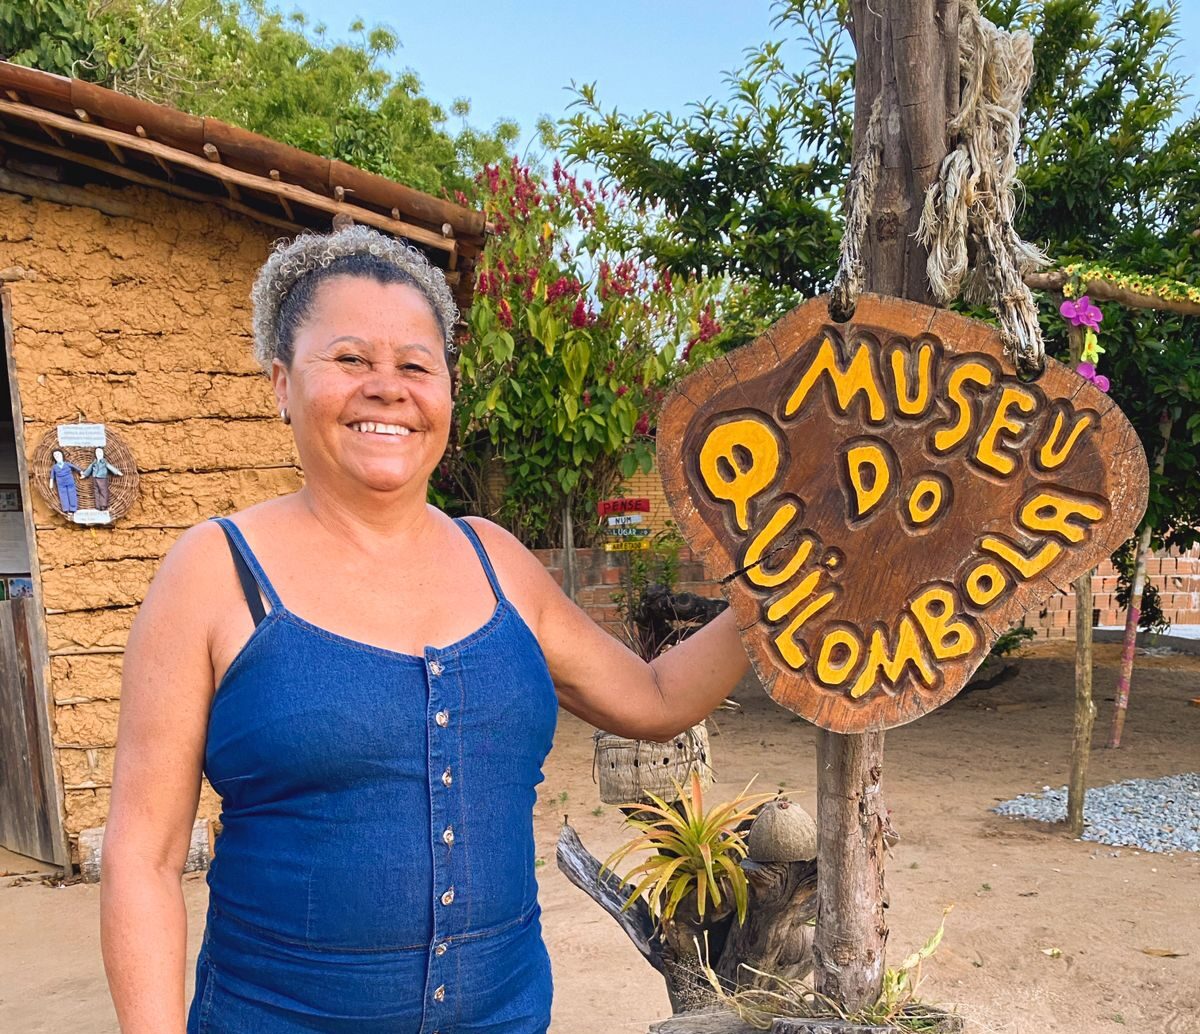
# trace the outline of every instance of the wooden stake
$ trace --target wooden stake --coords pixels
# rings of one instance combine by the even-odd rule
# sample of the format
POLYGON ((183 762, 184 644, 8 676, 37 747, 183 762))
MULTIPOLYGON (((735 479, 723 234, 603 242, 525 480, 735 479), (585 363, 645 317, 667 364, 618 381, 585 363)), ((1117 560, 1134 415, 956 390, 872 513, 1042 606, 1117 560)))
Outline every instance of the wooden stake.
POLYGON ((1092 619, 1093 601, 1092 582, 1093 572, 1089 571, 1075 580, 1074 585, 1076 613, 1075 632, 1075 702, 1070 781, 1068 787, 1067 819, 1068 829, 1072 836, 1079 837, 1083 831, 1086 780, 1096 709, 1093 699, 1093 673, 1092 666, 1093 648, 1092 619))
MULTIPOLYGON (((1075 634, 1075 699, 1070 778, 1068 786, 1067 813, 1068 831, 1074 836, 1080 836, 1083 830, 1086 781, 1096 710, 1093 698, 1093 638, 1092 625, 1093 595, 1092 578, 1093 570, 1079 576, 1074 582, 1076 615, 1075 634)), ((1076 369, 1081 361, 1086 340, 1085 328, 1073 324, 1068 331, 1071 363, 1076 369)))
MULTIPOLYGON (((1152 529, 1148 523, 1142 530, 1138 543, 1135 562, 1135 570, 1126 617, 1120 672, 1117 683, 1114 713, 1107 746, 1111 749, 1119 749, 1129 698, 1132 670, 1134 661, 1137 631, 1141 615, 1141 603, 1146 577, 1146 556, 1149 550, 1152 529)), ((1159 427, 1161 442, 1155 464, 1155 473, 1161 477, 1165 467, 1166 454, 1172 433, 1172 418, 1169 410, 1165 408, 1160 414, 1159 427)))

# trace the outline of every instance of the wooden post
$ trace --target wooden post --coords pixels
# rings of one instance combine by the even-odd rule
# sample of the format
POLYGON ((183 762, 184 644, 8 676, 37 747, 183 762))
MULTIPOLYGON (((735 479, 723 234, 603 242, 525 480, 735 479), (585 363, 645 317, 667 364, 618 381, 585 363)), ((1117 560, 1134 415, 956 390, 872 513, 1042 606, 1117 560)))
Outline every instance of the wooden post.
POLYGON ((577 565, 573 530, 572 497, 569 493, 564 502, 562 519, 563 533, 563 582, 562 587, 565 594, 574 602, 577 590, 577 565))
POLYGON ((1068 829, 1072 836, 1080 836, 1083 830, 1086 777, 1096 710, 1093 698, 1092 651, 1092 613, 1093 605, 1092 574, 1090 570, 1074 581, 1076 611, 1075 634, 1075 703, 1071 770, 1068 791, 1067 816, 1068 829))
MULTIPOLYGON (((931 303, 925 271, 927 252, 915 240, 925 192, 948 150, 946 121, 957 113, 959 83, 958 0, 914 0, 901 4, 869 4, 867 0, 853 0, 852 31, 857 53, 855 108, 855 159, 862 153, 869 117, 877 98, 881 101, 882 161, 863 249, 866 290, 931 303)), ((884 810, 881 795, 884 733, 844 735, 822 731, 818 735, 818 906, 814 953, 816 990, 852 1013, 878 1000, 882 987, 887 926, 884 917, 884 810)))
MULTIPOLYGON (((1128 704, 1137 633, 1141 615, 1141 603, 1146 577, 1146 560, 1152 533, 1152 527, 1147 523, 1143 528, 1139 537, 1135 560, 1135 570, 1126 617, 1120 673, 1118 678, 1113 718, 1107 745, 1110 749, 1119 748, 1128 704)), ((1161 476, 1165 468, 1166 453, 1170 442, 1173 421, 1169 410, 1165 408, 1160 414, 1159 427, 1161 442, 1155 464, 1155 473, 1161 476)))
MULTIPOLYGON (((1070 773, 1067 802, 1067 824, 1070 834, 1077 837, 1083 832, 1087 771, 1096 712, 1093 696, 1093 643, 1092 620, 1093 601, 1092 570, 1078 577, 1073 584, 1076 611, 1075 634, 1075 700, 1070 773)), ((1087 334, 1082 326, 1072 325, 1068 330, 1071 363, 1077 369, 1081 361, 1087 334)))

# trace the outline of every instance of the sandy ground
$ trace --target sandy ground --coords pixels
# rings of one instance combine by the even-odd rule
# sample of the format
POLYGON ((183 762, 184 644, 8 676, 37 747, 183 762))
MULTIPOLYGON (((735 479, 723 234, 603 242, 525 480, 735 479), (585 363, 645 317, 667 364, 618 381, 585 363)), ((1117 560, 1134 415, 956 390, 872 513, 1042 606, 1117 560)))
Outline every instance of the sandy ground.
MULTIPOLYGON (((961 1011, 979 1034, 1090 1034, 1126 1030, 1160 1034, 1200 1033, 1200 854, 1154 855, 1073 840, 1056 829, 991 816, 989 806, 1019 793, 1066 783, 1071 732, 1072 667, 1067 643, 1028 652, 1014 677, 991 689, 969 692, 915 724, 888 734, 884 790, 901 838, 887 869, 892 960, 922 943, 936 927, 944 907, 953 904, 942 947, 926 967, 923 998, 961 1011), (1177 952, 1175 959, 1147 953, 1147 949, 1177 952)), ((552 1034, 639 1033, 670 1012, 662 983, 607 916, 563 878, 554 865, 554 845, 564 812, 592 851, 603 858, 622 838, 616 809, 600 806, 592 777, 590 727, 564 714, 539 799, 537 833, 545 932, 555 970, 556 998, 552 1034)), ((0 853, 0 962, 0 1030, 7 1034, 110 1034, 117 1031, 98 952, 96 886, 49 887, 37 879, 15 877, 21 859, 0 853)), ((1174 655, 1140 658, 1122 749, 1093 751, 1089 785, 1200 770, 1200 707, 1188 705, 1200 692, 1200 658, 1174 655)), ((763 789, 786 785, 805 807, 814 808, 814 730, 768 700, 755 685, 738 691, 739 711, 719 714, 712 747, 719 780, 712 794, 733 795, 757 772, 763 789)), ((1097 646, 1096 692, 1102 703, 1096 743, 1107 733, 1118 646, 1097 646)), ((185 879, 192 957, 198 944, 206 891, 200 876, 185 879)))

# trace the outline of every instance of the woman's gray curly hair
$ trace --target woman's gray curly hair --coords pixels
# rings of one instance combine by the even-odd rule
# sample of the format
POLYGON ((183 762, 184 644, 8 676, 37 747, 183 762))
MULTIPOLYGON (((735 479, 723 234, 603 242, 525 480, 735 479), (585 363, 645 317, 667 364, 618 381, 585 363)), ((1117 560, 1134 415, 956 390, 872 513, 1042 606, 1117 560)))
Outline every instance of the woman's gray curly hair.
POLYGON ((252 288, 254 355, 269 374, 275 358, 290 366, 296 332, 309 313, 317 286, 329 277, 340 275, 364 276, 382 283, 404 283, 417 289, 427 301, 444 337, 447 362, 456 350, 452 340, 459 313, 443 274, 419 251, 408 244, 363 225, 354 225, 329 234, 305 233, 290 241, 281 241, 261 269, 252 288))

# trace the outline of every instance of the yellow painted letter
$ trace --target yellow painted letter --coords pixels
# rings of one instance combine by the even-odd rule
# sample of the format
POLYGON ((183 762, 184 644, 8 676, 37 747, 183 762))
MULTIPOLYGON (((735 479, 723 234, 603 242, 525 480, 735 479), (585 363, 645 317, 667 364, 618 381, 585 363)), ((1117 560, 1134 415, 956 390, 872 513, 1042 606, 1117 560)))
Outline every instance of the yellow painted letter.
POLYGON ((1016 464, 1012 457, 997 449, 1005 444, 998 439, 1001 432, 1012 434, 1022 431, 1024 424, 1009 418, 1009 411, 1014 407, 1024 413, 1032 413, 1036 408, 1037 402, 1035 397, 1023 388, 1009 385, 1004 387, 990 423, 978 442, 975 455, 978 462, 999 474, 1007 476, 1016 469, 1016 464))
POLYGON ((876 686, 880 676, 893 686, 897 685, 907 665, 912 664, 927 687, 933 685, 936 676, 922 649, 921 639, 915 622, 909 614, 903 613, 900 618, 896 634, 896 648, 890 655, 886 632, 878 628, 873 629, 866 662, 857 680, 850 690, 850 697, 859 698, 876 686))
POLYGON ((948 379, 947 396, 959 413, 953 426, 942 428, 933 434, 933 446, 936 451, 944 453, 949 451, 962 441, 970 430, 973 420, 972 407, 964 392, 964 385, 969 382, 985 387, 990 386, 994 378, 990 368, 978 361, 966 361, 952 368, 948 379))
POLYGON ((706 488, 715 499, 732 503, 739 529, 749 531, 748 503, 756 495, 768 487, 775 479, 780 463, 779 446, 773 431, 760 419, 744 418, 715 426, 709 433, 700 451, 700 473, 706 488))
POLYGON ((836 346, 827 336, 819 347, 815 357, 804 373, 785 406, 784 412, 789 418, 797 413, 822 375, 827 375, 833 387, 838 407, 844 414, 856 394, 862 393, 867 400, 868 418, 871 423, 881 423, 885 419, 886 411, 871 359, 871 347, 865 343, 859 343, 845 369, 839 364, 836 346))
POLYGON ((862 650, 862 642, 856 631, 842 627, 835 627, 825 634, 820 645, 815 666, 817 679, 824 685, 833 687, 842 685, 853 673, 860 661, 862 650))
POLYGON ((775 587, 783 584, 792 578, 806 561, 811 551, 811 541, 803 538, 797 545, 792 556, 784 566, 774 573, 765 570, 762 561, 764 554, 769 554, 783 531, 796 517, 799 511, 795 503, 785 502, 777 508, 763 528, 751 540, 742 561, 746 576, 751 583, 763 587, 775 587))
POLYGON ((936 659, 943 660, 964 656, 973 650, 977 642, 977 636, 968 623, 953 617, 957 601, 953 592, 946 588, 934 585, 923 591, 912 603, 910 608, 926 637, 936 659))
POLYGON ((853 498, 851 500, 851 519, 860 519, 868 515, 883 499, 891 482, 891 475, 886 455, 880 445, 870 442, 852 446, 846 451, 845 458, 847 466, 846 471, 853 498))
POLYGON ((938 514, 945 502, 945 489, 941 480, 934 477, 926 477, 919 480, 909 495, 908 504, 909 518, 916 527, 926 524, 938 514))
POLYGON ((1011 541, 998 536, 985 536, 979 545, 982 550, 992 554, 1010 565, 1023 580, 1029 580, 1050 566, 1064 551, 1058 542, 1046 541, 1039 550, 1030 555, 1023 554, 1011 541))
POLYGON ((1091 427, 1094 418, 1088 413, 1080 414, 1072 425, 1065 442, 1059 445, 1059 439, 1065 423, 1065 415, 1063 410, 1055 412, 1053 422, 1038 452, 1039 465, 1046 470, 1055 469, 1063 464, 1068 458, 1084 431, 1091 427))
POLYGON ((995 600, 1008 586, 1008 578, 997 564, 990 561, 981 561, 974 566, 966 576, 965 587, 968 598, 978 607, 985 607, 995 600))
POLYGON ((1102 519, 1106 513, 1100 506, 1077 499, 1073 500, 1048 488, 1033 496, 1020 508, 1019 519, 1021 525, 1030 530, 1054 534, 1071 543, 1080 543, 1087 538, 1088 530, 1073 522, 1071 518, 1080 518, 1087 523, 1094 523, 1102 519))
POLYGON ((918 417, 924 414, 929 405, 931 396, 931 374, 933 347, 930 343, 926 342, 920 345, 916 351, 917 372, 916 377, 916 390, 912 391, 908 382, 907 352, 901 348, 896 348, 891 352, 890 363, 894 381, 896 402, 899 413, 908 416, 918 417))

